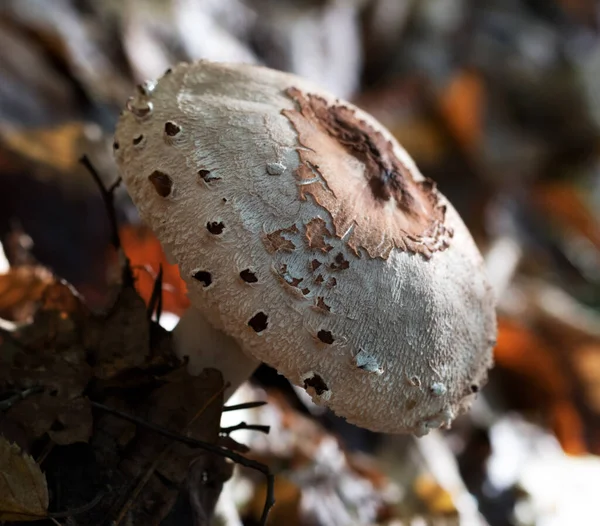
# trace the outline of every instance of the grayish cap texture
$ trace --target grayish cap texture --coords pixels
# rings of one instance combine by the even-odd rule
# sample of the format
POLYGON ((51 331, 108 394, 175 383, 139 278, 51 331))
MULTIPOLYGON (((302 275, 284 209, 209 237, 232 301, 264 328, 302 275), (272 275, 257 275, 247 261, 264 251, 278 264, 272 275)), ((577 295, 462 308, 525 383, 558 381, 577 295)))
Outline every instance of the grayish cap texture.
POLYGON ((388 131, 366 113, 295 76, 256 66, 202 62, 178 65, 156 82, 145 84, 129 102, 119 122, 115 138, 115 156, 130 193, 144 221, 150 225, 173 260, 178 263, 191 300, 211 324, 237 340, 243 350, 270 365, 312 395, 313 400, 360 426, 383 432, 425 434, 432 428, 448 426, 485 382, 496 334, 494 301, 477 247, 453 207, 421 173, 388 131))

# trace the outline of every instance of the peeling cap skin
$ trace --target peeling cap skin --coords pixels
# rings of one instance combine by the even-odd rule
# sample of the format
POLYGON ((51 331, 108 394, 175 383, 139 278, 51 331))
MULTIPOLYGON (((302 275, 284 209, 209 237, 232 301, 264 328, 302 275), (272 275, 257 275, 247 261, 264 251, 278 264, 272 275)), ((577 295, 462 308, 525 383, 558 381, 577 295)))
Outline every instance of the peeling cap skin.
POLYGON ((496 335, 494 299, 484 273, 482 257, 454 208, 421 173, 388 131, 366 113, 295 76, 256 66, 202 62, 178 65, 154 83, 140 87, 121 116, 115 136, 115 156, 130 193, 144 221, 151 226, 188 285, 190 300, 212 325, 236 339, 244 351, 274 367, 290 381, 305 388, 317 404, 325 405, 352 423, 378 432, 426 434, 432 428, 447 427, 485 383, 496 335))

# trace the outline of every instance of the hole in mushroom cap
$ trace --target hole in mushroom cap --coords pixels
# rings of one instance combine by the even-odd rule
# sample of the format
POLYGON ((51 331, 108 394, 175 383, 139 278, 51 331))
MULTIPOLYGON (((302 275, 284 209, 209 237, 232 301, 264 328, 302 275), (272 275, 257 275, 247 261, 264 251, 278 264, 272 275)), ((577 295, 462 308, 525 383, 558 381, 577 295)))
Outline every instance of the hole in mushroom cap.
POLYGON ((416 376, 412 376, 409 380, 410 384, 415 387, 420 387, 421 385, 421 381, 419 377, 415 375, 416 376))
POLYGON ((440 382, 434 382, 430 387, 430 391, 433 396, 442 396, 447 392, 447 388, 446 385, 440 382))
POLYGON ((257 278, 256 274, 249 269, 245 269, 240 272, 240 275, 241 279, 247 283, 254 283, 258 282, 258 278, 257 278))
POLYGON ((326 330, 321 329, 317 334, 317 338, 318 336, 319 340, 326 344, 333 344, 334 342, 335 341, 331 332, 327 330, 326 330))
POLYGON ((330 264, 330 268, 333 270, 341 270, 349 268, 349 262, 345 259, 344 255, 340 252, 336 256, 335 255, 334 262, 330 264))
POLYGON ((304 379, 304 388, 307 389, 311 386, 315 391, 315 393, 319 396, 329 390, 329 389, 326 383, 322 378, 322 377, 317 374, 314 374, 310 377, 304 379))
POLYGON ((253 316, 248 322, 248 324, 255 332, 259 333, 263 331, 267 328, 268 324, 268 316, 263 312, 259 312, 253 316))
POLYGON ((476 384, 472 384, 470 387, 471 392, 473 393, 477 393, 479 390, 480 389, 478 385, 476 384))
POLYGON ((165 124, 165 134, 171 137, 175 136, 181 131, 181 127, 175 123, 171 122, 172 121, 167 121, 165 124))
POLYGON ((147 117, 152 112, 153 108, 153 104, 150 102, 146 102, 139 106, 133 106, 133 99, 129 99, 127 103, 127 109, 133 113, 136 117, 141 118, 147 117))
POLYGON ((210 170, 202 169, 198 170, 198 174, 204 181, 208 183, 217 180, 221 178, 211 174, 210 170))
POLYGON ((148 178, 153 185, 158 194, 162 197, 166 197, 170 194, 172 189, 173 183, 170 177, 165 173, 158 170, 155 170, 148 178))
POLYGON ((141 134, 133 138, 132 143, 134 145, 139 145, 142 141, 144 137, 143 134, 141 134))
POLYGON ((120 145, 119 144, 116 140, 114 143, 113 141, 113 148, 114 150, 118 150, 120 145))
POLYGON ((374 373, 379 375, 383 373, 383 370, 378 361, 375 357, 363 349, 361 349, 355 357, 354 361, 357 367, 362 370, 367 372, 374 373))
POLYGON ((220 235, 224 231, 225 227, 224 223, 222 222, 208 222, 206 226, 209 232, 214 235, 220 235))
POLYGON ((212 283, 212 276, 210 272, 202 270, 200 270, 195 272, 192 276, 194 279, 202 283, 204 287, 209 287, 212 283))

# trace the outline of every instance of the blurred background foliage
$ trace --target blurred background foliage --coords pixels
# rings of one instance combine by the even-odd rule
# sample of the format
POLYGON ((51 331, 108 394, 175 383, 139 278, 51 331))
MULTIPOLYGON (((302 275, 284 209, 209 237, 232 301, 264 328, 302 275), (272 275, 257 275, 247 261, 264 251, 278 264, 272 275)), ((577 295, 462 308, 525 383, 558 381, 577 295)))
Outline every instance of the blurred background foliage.
MULTIPOLYGON (((117 278, 103 202, 78 160, 85 152, 108 185, 118 176, 110 154, 111 135, 118 114, 136 84, 161 75, 174 62, 201 58, 257 63, 303 75, 372 113, 386 125, 459 210, 481 248, 499 300, 499 330, 495 369, 471 413, 460 418, 452 430, 422 439, 375 436, 320 412, 268 368, 262 366, 241 396, 255 396, 259 384, 272 404, 246 418, 270 422, 271 435, 245 438, 255 454, 281 471, 272 524, 325 525, 375 524, 429 524, 550 525, 596 524, 600 505, 590 490, 600 483, 600 368, 600 8, 595 0, 104 0, 0 0, 0 239, 12 269, 0 278, 0 317, 9 320, 26 319, 50 278, 43 272, 16 271, 34 260, 74 285, 93 308, 105 305, 110 284, 117 278)), ((179 316, 188 305, 176 268, 168 265, 156 240, 140 223, 123 187, 116 192, 122 242, 134 266, 139 293, 148 301, 159 269, 163 265, 163 310, 179 316)), ((251 524, 262 485, 241 470, 226 486, 221 498, 221 516, 251 524)))

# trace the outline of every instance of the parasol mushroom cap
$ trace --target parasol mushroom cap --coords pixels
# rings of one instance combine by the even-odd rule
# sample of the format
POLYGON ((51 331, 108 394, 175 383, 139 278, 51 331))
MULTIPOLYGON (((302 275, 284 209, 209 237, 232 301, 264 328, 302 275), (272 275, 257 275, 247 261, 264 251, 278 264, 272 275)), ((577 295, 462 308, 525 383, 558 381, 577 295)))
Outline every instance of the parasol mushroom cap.
POLYGON ((431 428, 446 427, 465 408, 486 380, 496 333, 494 297, 485 275, 482 258, 461 218, 432 182, 424 178, 406 152, 374 117, 295 76, 257 66, 203 62, 177 65, 156 82, 140 86, 120 118, 115 137, 115 156, 124 180, 143 220, 153 229, 188 285, 190 301, 212 325, 237 340, 243 351, 272 366, 296 385, 304 387, 315 400, 356 425, 382 432, 426 434, 431 428))

